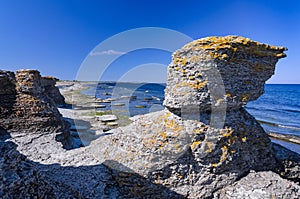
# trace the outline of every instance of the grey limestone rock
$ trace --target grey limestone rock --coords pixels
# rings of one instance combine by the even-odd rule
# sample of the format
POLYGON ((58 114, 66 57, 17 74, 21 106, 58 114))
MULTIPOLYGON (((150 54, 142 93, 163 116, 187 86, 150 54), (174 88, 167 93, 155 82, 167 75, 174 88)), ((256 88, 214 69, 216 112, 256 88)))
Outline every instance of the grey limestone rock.
MULTIPOLYGON (((153 182, 164 185, 183 196, 189 198, 208 198, 213 197, 213 193, 237 181, 252 170, 259 171, 278 170, 278 160, 274 153, 270 139, 255 119, 242 107, 249 101, 257 99, 263 92, 265 81, 271 77, 274 72, 275 65, 279 58, 286 57, 283 52, 287 48, 265 45, 242 37, 232 36, 226 37, 209 37, 191 42, 175 52, 168 68, 168 76, 164 103, 166 110, 135 117, 133 123, 128 126, 111 131, 111 134, 96 140, 87 148, 100 160, 114 160, 106 166, 127 173, 134 173, 149 178, 153 182)), ((276 191, 275 185, 272 191, 276 191)))
POLYGON ((238 199, 242 198, 247 199, 273 198, 277 198, 296 199, 300 197, 300 186, 287 180, 281 178, 279 175, 269 171, 267 172, 255 172, 251 172, 240 180, 229 186, 214 193, 214 198, 231 199, 231 198, 238 199))
POLYGON ((69 139, 69 123, 65 122, 57 109, 53 100, 44 92, 45 88, 43 87, 41 82, 42 78, 38 70, 19 70, 15 74, 1 71, 0 81, 6 82, 5 84, 1 84, 0 86, 2 94, 0 96, 1 100, 0 102, 1 112, 0 116, 1 126, 5 129, 17 134, 24 132, 38 134, 57 134, 56 139, 62 142, 67 147, 72 147, 69 139))
POLYGON ((44 92, 53 100, 56 105, 61 106, 65 104, 65 99, 61 93, 60 93, 58 88, 55 85, 58 80, 57 78, 50 76, 44 76, 46 77, 42 77, 41 81, 42 85, 43 89, 44 87, 44 92))
POLYGON ((165 99, 164 104, 167 108, 178 111, 187 106, 199 105, 201 110, 210 110, 215 104, 226 103, 228 108, 238 108, 250 101, 257 99, 264 91, 264 84, 274 73, 275 65, 279 59, 286 56, 283 52, 288 49, 281 47, 276 47, 256 42, 244 37, 236 36, 228 36, 224 37, 209 37, 197 40, 187 44, 182 48, 173 53, 172 57, 172 61, 168 68, 167 86, 165 90, 165 99))

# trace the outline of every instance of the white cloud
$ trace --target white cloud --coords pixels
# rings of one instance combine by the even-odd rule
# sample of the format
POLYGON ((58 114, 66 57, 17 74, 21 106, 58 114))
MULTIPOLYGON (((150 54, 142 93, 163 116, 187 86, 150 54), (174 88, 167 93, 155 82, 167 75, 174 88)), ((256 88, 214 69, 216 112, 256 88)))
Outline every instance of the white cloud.
POLYGON ((121 55, 126 54, 126 52, 118 51, 116 51, 111 49, 109 50, 104 51, 96 52, 98 51, 92 52, 91 51, 90 56, 94 56, 105 55, 121 55))

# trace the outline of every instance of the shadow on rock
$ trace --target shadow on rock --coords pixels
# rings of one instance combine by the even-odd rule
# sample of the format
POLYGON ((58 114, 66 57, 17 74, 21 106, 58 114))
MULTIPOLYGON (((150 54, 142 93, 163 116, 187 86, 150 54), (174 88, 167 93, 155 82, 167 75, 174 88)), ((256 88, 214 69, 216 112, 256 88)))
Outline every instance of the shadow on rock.
POLYGON ((152 198, 153 196, 162 197, 183 198, 182 196, 164 186, 155 184, 137 174, 127 174, 110 168, 106 166, 112 164, 109 160, 99 165, 85 166, 63 166, 56 164, 45 165, 28 160, 26 156, 17 151, 17 145, 10 141, 6 141, 9 136, 5 129, 1 128, 0 131, 1 135, 0 146, 0 176, 2 180, 0 182, 0 198, 119 198, 152 198))

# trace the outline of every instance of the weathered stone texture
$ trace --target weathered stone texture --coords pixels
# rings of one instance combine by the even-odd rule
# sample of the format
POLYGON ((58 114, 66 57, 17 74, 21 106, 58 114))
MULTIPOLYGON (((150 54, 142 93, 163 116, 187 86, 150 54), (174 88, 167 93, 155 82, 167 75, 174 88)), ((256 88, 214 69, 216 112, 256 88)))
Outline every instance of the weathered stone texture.
POLYGON ((4 83, 0 85, 2 94, 0 96, 1 100, 0 102, 1 112, 0 116, 1 126, 8 131, 19 133, 23 132, 32 133, 57 133, 57 139, 67 146, 69 141, 69 124, 63 120, 53 101, 44 91, 45 89, 42 85, 42 78, 38 70, 18 70, 15 75, 10 72, 1 71, 0 80, 4 83))
POLYGON ((60 93, 58 88, 55 85, 58 80, 57 78, 50 76, 45 76, 47 77, 42 77, 41 82, 44 89, 44 92, 53 100, 56 105, 61 106, 65 104, 65 99, 61 93, 60 93))
POLYGON ((165 98, 164 105, 170 109, 181 109, 187 106, 196 105, 203 109, 211 110, 211 105, 224 101, 228 108, 238 108, 250 101, 257 99, 264 91, 264 84, 274 73, 276 61, 281 58, 287 56, 282 52, 288 49, 281 47, 277 47, 259 43, 243 37, 237 36, 227 36, 225 37, 208 37, 194 41, 186 45, 181 49, 177 50, 172 56, 172 62, 168 68, 167 86, 165 92, 165 98), (218 93, 213 93, 213 88, 225 86, 225 97, 224 95, 214 101, 211 100, 212 94, 218 95, 218 93))
MULTIPOLYGON (((278 169, 278 160, 275 156, 270 139, 258 123, 242 106, 249 101, 257 99, 263 92, 265 81, 271 77, 274 72, 275 65, 279 58, 286 56, 283 52, 287 48, 275 47, 258 43, 242 37, 229 36, 227 37, 210 37, 191 42, 175 52, 171 63, 168 68, 168 76, 164 104, 167 108, 162 111, 134 117, 133 123, 128 126, 114 130, 111 134, 93 142, 89 148, 99 160, 113 160, 119 164, 106 164, 110 168, 129 173, 136 173, 149 178, 154 182, 168 187, 185 197, 192 198, 208 198, 213 197, 213 193, 233 183, 248 174, 250 170, 262 171, 278 169), (222 125, 211 125, 216 121, 222 125)), ((273 187, 275 192, 277 187, 273 187)))

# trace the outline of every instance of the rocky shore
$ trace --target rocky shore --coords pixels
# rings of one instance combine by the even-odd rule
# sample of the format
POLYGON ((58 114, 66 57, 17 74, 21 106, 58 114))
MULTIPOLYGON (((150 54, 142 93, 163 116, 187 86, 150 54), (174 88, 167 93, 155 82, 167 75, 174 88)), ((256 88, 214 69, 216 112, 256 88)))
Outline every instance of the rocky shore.
POLYGON ((91 114, 91 109, 95 109, 96 98, 90 97, 80 104, 80 90, 85 89, 83 84, 71 82, 65 82, 58 84, 63 97, 55 85, 57 79, 50 77, 42 77, 37 70, 21 70, 14 73, 7 71, 0 71, 0 78, 0 198, 290 198, 300 198, 300 155, 272 142, 257 121, 243 108, 247 102, 257 99, 263 92, 265 81, 273 75, 278 59, 286 56, 284 52, 286 48, 267 45, 236 36, 226 37, 208 37, 191 42, 175 52, 168 68, 167 86, 165 92, 164 110, 134 117, 131 122, 113 115, 91 114), (108 127, 109 122, 116 122, 120 127, 108 127), (65 102, 76 104, 71 110, 65 102))

